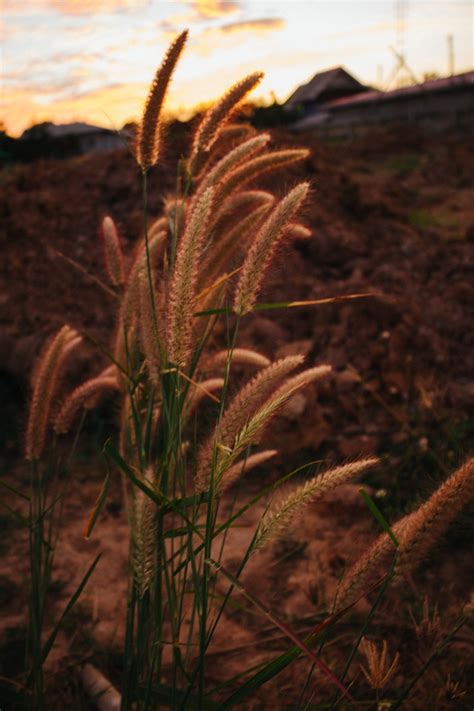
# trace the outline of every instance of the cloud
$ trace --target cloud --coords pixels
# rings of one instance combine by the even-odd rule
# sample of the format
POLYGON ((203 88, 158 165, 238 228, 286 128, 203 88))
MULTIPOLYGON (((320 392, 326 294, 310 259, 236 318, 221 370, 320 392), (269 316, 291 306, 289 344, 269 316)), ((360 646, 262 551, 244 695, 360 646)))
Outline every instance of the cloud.
POLYGON ((77 121, 82 121, 109 128, 118 128, 131 118, 140 114, 141 108, 147 89, 146 84, 132 84, 109 85, 96 90, 83 93, 71 98, 66 97, 58 99, 49 103, 43 103, 36 98, 30 89, 24 88, 11 91, 4 91, 0 106, 0 110, 8 131, 15 135, 19 135, 27 126, 47 120, 52 120, 57 123, 65 123, 77 121))
POLYGON ((103 13, 107 14, 121 11, 132 10, 139 10, 149 6, 149 0, 37 0, 33 3, 20 4, 17 0, 2 0, 3 11, 17 15, 31 15, 48 10, 52 10, 63 15, 87 15, 103 13))
POLYGON ((258 19, 245 21, 238 21, 222 25, 219 29, 223 32, 227 33, 234 32, 256 32, 269 31, 277 29, 282 29, 285 25, 284 19, 278 18, 262 18, 258 19))
POLYGON ((213 19, 222 17, 237 12, 240 8, 238 3, 230 0, 195 0, 193 4, 195 10, 201 19, 213 19))

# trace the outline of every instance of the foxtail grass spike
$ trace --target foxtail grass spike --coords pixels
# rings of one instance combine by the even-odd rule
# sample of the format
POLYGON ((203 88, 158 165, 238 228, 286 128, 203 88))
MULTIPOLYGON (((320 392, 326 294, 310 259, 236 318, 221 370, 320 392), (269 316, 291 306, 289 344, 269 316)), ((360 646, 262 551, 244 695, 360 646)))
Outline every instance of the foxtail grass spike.
POLYGON ((207 360, 205 366, 206 370, 211 370, 218 367, 224 366, 231 356, 231 362, 236 364, 251 365, 259 367, 267 367, 271 365, 271 361, 265 356, 251 349, 239 348, 235 348, 231 351, 227 350, 220 351, 216 353, 207 360))
POLYGON ((303 225, 298 223, 293 223, 288 225, 285 231, 287 237, 291 240, 306 240, 308 239, 313 235, 310 229, 303 225))
POLYGON ((270 192, 262 190, 249 190, 234 193, 227 198, 219 209, 217 215, 220 219, 226 217, 228 214, 238 210, 246 209, 250 206, 254 205, 258 206, 266 204, 269 205, 273 203, 275 199, 273 195, 270 192))
POLYGON ((309 183, 300 183, 287 194, 283 199, 272 211, 260 230, 248 252, 247 256, 243 265, 234 300, 234 311, 239 314, 245 314, 251 311, 255 303, 263 278, 265 271, 271 260, 287 225, 291 220, 305 199, 309 189, 309 183))
POLYGON ((53 337, 40 358, 36 373, 32 397, 29 412, 26 435, 25 457, 29 460, 36 460, 40 458, 44 448, 48 424, 53 400, 64 361, 70 353, 81 341, 79 334, 72 328, 66 325, 53 337))
POLYGON ((190 171, 192 171, 197 159, 201 153, 206 153, 208 152, 244 97, 262 80, 264 74, 256 72, 248 76, 231 87, 205 114, 196 131, 193 142, 190 159, 190 171))
POLYGON ((278 450, 264 450, 249 456, 243 460, 238 462, 229 468, 224 474, 221 485, 221 491, 223 492, 232 486, 245 472, 262 465, 278 454, 278 450))
POLYGON ((269 152, 263 155, 255 157, 235 167, 232 173, 228 174, 221 189, 221 193, 222 197, 226 197, 234 191, 262 174, 276 170, 307 158, 310 153, 307 149, 287 149, 278 151, 269 152))
MULTIPOLYGON (((466 462, 417 510, 400 519, 392 528, 393 533, 398 541, 397 558, 393 576, 399 579, 403 574, 408 572, 421 562, 458 513, 474 496, 474 458, 466 462)), ((339 589, 336 608, 340 609, 351 602, 373 582, 387 566, 394 553, 394 545, 387 533, 380 535, 348 572, 339 589)))
POLYGON ((142 170, 146 171, 158 161, 160 150, 160 138, 161 128, 160 115, 165 96, 172 74, 188 36, 188 31, 184 30, 174 41, 169 48, 162 63, 155 76, 145 106, 141 123, 138 130, 136 145, 136 159, 142 170))
POLYGON ((98 405, 98 396, 104 396, 109 392, 118 391, 118 385, 116 375, 106 376, 102 375, 89 380, 76 388, 66 399, 62 405, 55 419, 54 425, 54 429, 57 434, 63 434, 69 431, 77 414, 82 408, 87 409, 92 409, 98 405))
MULTIPOLYGON (((139 278, 140 274, 143 270, 147 270, 147 254, 144 240, 139 245, 135 259, 128 276, 126 287, 122 302, 121 313, 121 321, 127 328, 137 318, 140 310, 139 278)), ((158 258, 164 250, 167 235, 165 231, 161 230, 154 233, 149 239, 148 251, 151 265, 153 270, 158 258)))
POLYGON ((396 577, 409 571, 417 566, 423 561, 434 544, 444 533, 451 522, 465 505, 471 501, 474 496, 474 457, 460 467, 434 492, 432 496, 413 513, 401 522, 400 542, 395 573, 396 577))
POLYGON ((209 187, 215 185, 218 189, 218 195, 220 195, 222 189, 222 185, 226 183, 226 177, 234 170, 246 160, 250 158, 260 151, 266 146, 270 139, 270 134, 259 134, 239 144, 231 151, 222 158, 201 181, 199 185, 197 194, 199 195, 209 187))
POLYGON ((292 523, 306 505, 322 496, 328 491, 353 478, 368 468, 377 464, 379 460, 374 457, 350 463, 327 471, 309 480, 304 484, 298 487, 284 499, 265 514, 260 525, 255 541, 254 551, 260 549, 270 542, 279 538, 287 532, 292 523))
POLYGON ((186 413, 188 417, 196 410, 202 401, 210 398, 214 392, 222 390, 226 381, 220 377, 206 379, 198 383, 193 387, 188 396, 188 403, 186 413))
POLYGON ((258 373, 237 393, 224 413, 221 421, 215 432, 202 447, 198 454, 197 463, 196 486, 198 490, 205 490, 210 477, 214 450, 217 444, 230 447, 238 433, 258 408, 280 384, 287 374, 302 364, 304 358, 301 354, 280 359, 258 373))
MULTIPOLYGON (((154 556, 156 541, 156 504, 141 490, 137 488, 134 494, 131 516, 132 532, 132 562, 135 580, 140 597, 143 597, 152 584, 154 572, 154 556)), ((144 484, 153 485, 153 471, 149 468, 144 477, 144 484)))
POLYGON ((125 280, 124 269, 123 256, 118 233, 116 226, 113 220, 110 216, 105 216, 102 222, 102 234, 104 247, 105 265, 110 280, 113 286, 117 287, 123 285, 125 280))
POLYGON ((233 262, 237 260, 237 255, 243 251, 258 231, 264 219, 267 215, 270 207, 268 204, 264 204, 251 211, 232 227, 222 230, 223 234, 217 235, 214 241, 213 249, 209 250, 210 254, 204 261, 201 272, 206 284, 212 284, 225 269, 229 269, 234 265, 233 262))
MULTIPOLYGON (((271 419, 297 390, 313 381, 325 376, 330 370, 330 366, 320 366, 307 370, 290 379, 273 394, 267 400, 246 423, 238 433, 231 446, 224 446, 218 441, 216 447, 219 454, 217 461, 215 476, 216 485, 218 489, 225 473, 245 450, 257 440, 271 419)), ((203 486, 201 479, 198 485, 203 486)))
POLYGON ((170 287, 167 332, 168 358, 171 363, 180 367, 186 366, 190 354, 192 335, 193 306, 202 246, 213 203, 214 191, 212 187, 207 189, 200 199, 195 202, 183 235, 180 241, 177 253, 173 276, 170 287))
POLYGON ((240 139, 245 137, 247 138, 256 133, 256 129, 249 124, 241 123, 232 123, 225 125, 219 133, 219 139, 225 140, 240 139))
POLYGON ((152 383, 155 387, 159 386, 160 380, 161 360, 158 329, 156 316, 154 278, 152 273, 151 278, 152 287, 150 291, 150 280, 149 275, 146 269, 141 269, 139 276, 140 318, 140 336, 147 369, 152 383))

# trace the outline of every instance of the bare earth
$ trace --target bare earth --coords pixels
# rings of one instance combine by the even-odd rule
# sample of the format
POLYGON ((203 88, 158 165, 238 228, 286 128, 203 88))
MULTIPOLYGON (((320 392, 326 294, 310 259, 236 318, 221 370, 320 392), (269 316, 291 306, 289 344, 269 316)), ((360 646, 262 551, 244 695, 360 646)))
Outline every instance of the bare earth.
MULTIPOLYGON (((237 494, 242 503, 265 484, 312 459, 335 464, 360 455, 378 454, 384 464, 362 481, 391 522, 422 500, 472 451, 474 388, 474 188, 472 183, 474 135, 423 136, 414 129, 396 133, 380 132, 351 144, 322 144, 313 136, 274 132, 276 146, 310 146, 313 155, 303 164, 272 179, 271 187, 282 193, 299 179, 310 179, 314 189, 304 213, 304 222, 314 231, 311 240, 285 245, 269 275, 261 301, 278 302, 371 292, 372 296, 363 300, 258 313, 243 323, 239 345, 252 347, 272 358, 295 352, 305 352, 308 364, 331 363, 335 372, 330 380, 294 397, 267 435, 265 445, 281 452, 271 465, 247 474, 237 494)), ((27 490, 28 472, 21 453, 30 372, 45 338, 66 321, 90 338, 70 371, 65 388, 97 371, 106 360, 92 341, 107 346, 115 324, 113 303, 97 284, 63 258, 79 263, 87 273, 105 280, 97 225, 105 213, 118 221, 126 253, 130 255, 141 232, 141 180, 129 154, 125 151, 58 162, 42 162, 3 169, 0 214, 4 227, 0 268, 0 383, 3 414, 0 457, 6 482, 27 490)), ((56 618, 97 552, 103 557, 47 662, 51 709, 89 708, 78 685, 77 665, 88 658, 118 683, 126 594, 128 533, 118 477, 90 541, 82 537, 83 526, 99 492, 104 473, 99 451, 105 439, 115 433, 115 404, 109 403, 86 424, 85 443, 76 453, 66 497, 50 596, 51 619, 56 618)), ((308 509, 289 539, 253 559, 243 580, 247 588, 303 636, 331 604, 340 576, 380 531, 358 492, 359 485, 347 485, 308 509)), ((469 596, 473 577, 471 505, 464 512, 428 561, 405 587, 389 591, 371 633, 377 640, 387 639, 392 653, 399 649, 402 662, 387 695, 393 699, 423 662, 409 611, 419 616, 424 596, 439 607, 441 629, 448 632, 469 596)), ((2 607, 0 676, 16 678, 22 671, 28 565, 26 535, 10 512, 1 510, 0 597, 2 607)), ((217 683, 288 648, 289 644, 268 620, 237 595, 238 606, 225 620, 210 652, 211 680, 217 683)), ((466 626, 412 692, 406 709, 471 709, 473 702, 472 634, 466 626)), ((310 663, 303 658, 264 689, 246 709, 296 708, 310 663)), ((186 146, 187 127, 170 129, 168 154, 150 178, 150 213, 158 216, 162 198, 175 187, 174 162, 186 146)), ((339 669, 371 606, 362 600, 325 650, 325 663, 339 669)), ((229 542, 227 562, 231 569, 262 513, 264 504, 248 513, 245 524, 229 542)), ((372 696, 359 670, 360 654, 353 663, 347 678, 357 680, 360 699, 372 696)), ((315 700, 332 697, 329 681, 316 674, 315 700)), ((13 495, 4 495, 9 506, 22 509, 13 495)))

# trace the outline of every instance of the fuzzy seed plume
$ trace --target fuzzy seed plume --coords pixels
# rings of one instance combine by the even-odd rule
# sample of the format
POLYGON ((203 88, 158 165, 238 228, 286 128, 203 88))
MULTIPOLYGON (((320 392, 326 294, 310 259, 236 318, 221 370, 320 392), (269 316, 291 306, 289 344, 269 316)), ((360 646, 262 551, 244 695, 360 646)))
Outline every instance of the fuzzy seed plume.
POLYGON ((204 284, 212 284, 222 274, 224 270, 231 269, 235 260, 237 260, 237 254, 242 251, 257 232, 269 210, 270 204, 263 204, 252 210, 241 219, 233 226, 226 229, 216 236, 214 240, 213 248, 209 251, 210 253, 204 261, 201 272, 205 280, 204 284))
POLYGON ((200 182, 197 194, 198 195, 211 186, 215 186, 218 190, 216 197, 220 197, 222 186, 226 181, 224 178, 246 160, 250 158, 260 151, 266 146, 270 139, 270 135, 264 133, 253 137, 239 144, 222 158, 200 182))
POLYGON ((188 417, 195 411, 203 400, 210 398, 213 393, 222 389, 225 383, 224 379, 220 377, 210 378, 197 383, 192 389, 191 388, 188 397, 188 403, 186 413, 188 417))
POLYGON ((255 540, 255 551, 260 549, 270 542, 276 540, 285 534, 304 506, 322 496, 328 491, 353 478, 368 468, 375 466, 380 461, 376 458, 368 458, 361 460, 355 461, 345 465, 331 469, 315 477, 298 487, 277 505, 271 509, 264 515, 255 540))
POLYGON ((28 418, 26 433, 25 454, 27 460, 38 460, 43 452, 53 399, 64 362, 71 352, 82 340, 78 333, 66 324, 51 340, 44 350, 37 366, 28 418))
POLYGON ((113 286, 122 286, 125 280, 123 256, 118 233, 116 226, 113 220, 110 216, 104 216, 102 223, 102 235, 104 247, 105 266, 110 280, 113 286))
POLYGON ((243 473, 262 465, 270 459, 278 454, 278 450, 264 450, 249 456, 245 459, 236 463, 232 466, 224 473, 221 486, 221 491, 223 492, 232 486, 235 481, 240 478, 243 473))
POLYGON ((239 348, 235 348, 231 351, 227 350, 223 350, 216 353, 208 359, 205 366, 208 371, 226 364, 231 355, 231 363, 249 365, 253 365, 259 367, 267 367, 271 365, 271 361, 265 356, 251 349, 239 348))
POLYGON ((135 313, 125 321, 120 313, 113 344, 114 354, 114 361, 118 364, 117 373, 117 377, 120 389, 126 392, 128 384, 128 379, 126 375, 132 373, 138 349, 139 341, 138 315, 135 313))
POLYGON ((147 269, 141 269, 139 276, 140 318, 139 331, 140 329, 140 337, 146 364, 150 379, 154 386, 158 388, 160 381, 161 360, 158 327, 156 316, 155 294, 156 292, 153 274, 151 274, 151 291, 150 288, 150 281, 147 269))
POLYGON ((394 655, 391 663, 388 658, 388 644, 386 640, 383 640, 382 648, 380 651, 376 644, 368 639, 364 638, 360 647, 367 660, 367 668, 361 665, 361 670, 371 687, 375 690, 380 690, 384 688, 394 674, 398 667, 400 656, 398 652, 394 655))
MULTIPOLYGON (((400 580, 405 573, 413 569, 425 558, 429 551, 459 512, 474 496, 474 457, 466 462, 417 510, 400 519, 392 528, 393 533, 398 541, 397 556, 394 572, 394 578, 400 580)), ((394 544, 386 533, 379 536, 348 572, 338 591, 337 609, 341 609, 351 602, 374 582, 388 565, 395 552, 394 544)))
MULTIPOLYGON (((126 287, 122 302, 121 311, 121 322, 128 327, 135 321, 138 316, 140 309, 140 296, 139 292, 140 272, 148 270, 147 255, 145 241, 143 240, 139 245, 136 256, 127 279, 126 287)), ((167 232, 162 230, 154 232, 153 236, 150 235, 148 241, 148 249, 152 270, 163 251, 167 236, 167 232)))
POLYGON ((444 533, 451 522, 465 505, 474 498, 474 458, 471 458, 452 474, 417 511, 407 517, 399 535, 399 553, 395 570, 395 576, 401 575, 416 567, 423 561, 434 544, 444 533))
POLYGON ((305 182, 299 184, 288 193, 276 206, 260 229, 253 243, 248 251, 247 256, 242 267, 240 278, 236 290, 233 308, 236 313, 243 314, 250 312, 254 305, 266 270, 273 256, 286 227, 302 204, 309 192, 309 183, 305 182))
POLYGON ((282 407, 296 390, 312 381, 321 377, 324 373, 330 371, 329 367, 321 366, 306 371, 290 379, 273 394, 266 401, 245 424, 236 436, 232 446, 223 446, 221 442, 217 442, 216 450, 222 455, 218 457, 214 481, 218 489, 225 473, 234 463, 237 458, 251 445, 258 439, 262 431, 268 424, 271 419, 282 407))
POLYGON ((227 176, 221 190, 222 197, 229 195, 238 188, 259 176, 267 172, 273 171, 307 158, 311 153, 306 149, 287 149, 284 150, 268 152, 263 155, 252 158, 236 166, 234 170, 227 176))
POLYGON ((209 220, 214 196, 214 189, 210 186, 198 200, 194 202, 188 221, 178 247, 173 275, 170 287, 167 329, 168 359, 172 363, 181 367, 185 366, 189 357, 192 338, 192 331, 193 309, 199 265, 202 247, 207 225, 209 220))
POLYGON ((136 159, 142 170, 146 171, 158 161, 160 150, 160 136, 161 130, 160 115, 167 89, 177 62, 188 37, 188 33, 186 29, 176 38, 169 48, 162 63, 157 72, 153 81, 145 106, 142 119, 138 131, 136 145, 136 159))
POLYGON ((54 426, 54 431, 58 434, 64 434, 70 430, 75 418, 81 409, 92 409, 89 405, 96 406, 98 397, 118 390, 118 385, 116 375, 110 376, 99 376, 89 380, 76 388, 64 401, 55 419, 54 426))
POLYGON ((305 226, 301 224, 297 223, 293 223, 288 225, 285 231, 287 237, 291 240, 306 240, 310 238, 312 234, 311 230, 305 226))
POLYGON ((165 217, 160 217, 151 224, 148 229, 148 236, 149 244, 156 234, 162 233, 166 233, 168 226, 168 219, 165 217))
POLYGON ((290 372, 302 364, 304 357, 300 355, 284 357, 258 372, 234 397, 225 411, 216 432, 205 442, 198 453, 195 485, 198 491, 206 490, 210 477, 212 464, 216 447, 220 444, 230 448, 239 432, 253 415, 258 407, 264 402, 290 372))
POLYGON ((263 77, 262 73, 256 72, 246 77, 232 86, 205 114, 196 131, 193 142, 190 159, 190 167, 191 173, 199 155, 204 152, 209 152, 221 132, 234 113, 238 105, 250 91, 256 87, 263 77))
MULTIPOLYGON (((131 513, 132 545, 132 563, 135 581, 141 598, 152 585, 154 571, 154 560, 156 544, 156 505, 142 490, 137 489, 134 494, 131 513)), ((153 473, 150 467, 143 477, 144 483, 153 488, 153 473)))
POLYGON ((256 134, 256 129, 249 124, 241 123, 231 123, 226 125, 225 125, 219 133, 219 137, 225 140, 229 140, 238 139, 245 137, 249 137, 256 134))
POLYGON ((251 206, 269 205, 273 203, 275 199, 274 197, 270 192, 262 190, 248 190, 234 193, 226 199, 218 211, 218 217, 223 217, 235 211, 246 209, 251 206))

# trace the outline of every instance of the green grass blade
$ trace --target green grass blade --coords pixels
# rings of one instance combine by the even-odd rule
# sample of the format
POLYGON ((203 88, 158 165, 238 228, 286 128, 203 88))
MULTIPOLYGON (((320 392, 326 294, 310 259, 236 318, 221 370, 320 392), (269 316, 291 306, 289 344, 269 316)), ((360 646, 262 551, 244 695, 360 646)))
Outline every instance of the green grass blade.
POLYGON ((13 493, 26 501, 30 501, 30 498, 14 487, 8 484, 2 480, 0 480, 0 486, 2 486, 12 493, 13 493))
POLYGON ((95 526, 97 520, 101 512, 105 502, 109 489, 109 473, 108 471, 96 502, 93 508, 90 513, 87 521, 84 528, 83 534, 84 538, 89 538, 95 526))
POLYGON ((62 623, 76 603, 88 581, 95 569, 102 555, 100 552, 96 557, 83 578, 81 582, 67 604, 60 618, 42 649, 42 658, 43 664, 46 659, 53 645, 62 623))
MULTIPOLYGON (((252 310, 254 312, 279 309, 283 309, 304 307, 322 305, 332 303, 365 298, 375 297, 377 294, 373 292, 366 292, 368 293, 342 295, 331 297, 327 297, 315 300, 298 301, 284 302, 266 303, 255 304, 252 310)), ((228 307, 223 307, 197 312, 193 314, 196 317, 200 317, 212 315, 234 314, 232 308, 228 307)))
POLYGON ((364 489, 360 487, 359 492, 367 506, 376 520, 379 522, 382 527, 386 532, 396 547, 398 547, 399 543, 397 539, 390 526, 383 515, 380 510, 373 501, 364 489))

